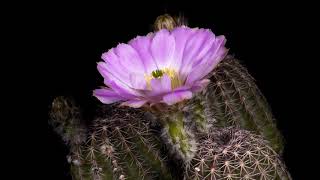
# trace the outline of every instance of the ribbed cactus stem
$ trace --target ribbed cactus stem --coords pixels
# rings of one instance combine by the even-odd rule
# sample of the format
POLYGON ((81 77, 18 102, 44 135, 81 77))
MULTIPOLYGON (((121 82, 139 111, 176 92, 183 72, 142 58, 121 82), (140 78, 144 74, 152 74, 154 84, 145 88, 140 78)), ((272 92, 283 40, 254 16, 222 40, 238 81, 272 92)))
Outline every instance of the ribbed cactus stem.
MULTIPOLYGON (((91 136, 89 146, 87 150, 88 151, 87 156, 86 158, 89 159, 90 163, 90 174, 92 179, 95 180, 101 180, 102 178, 102 167, 100 167, 98 163, 98 159, 97 156, 98 152, 96 148, 96 141, 97 141, 95 133, 94 132, 91 136)), ((110 173, 106 174, 105 172, 104 175, 108 175, 112 173, 110 173)))
POLYGON ((71 172, 73 179, 84 180, 108 180, 115 179, 119 180, 130 179, 153 179, 172 180, 171 173, 167 167, 166 156, 160 152, 165 148, 160 144, 160 140, 157 136, 157 130, 150 127, 150 121, 145 119, 142 111, 126 108, 120 108, 116 105, 112 106, 105 106, 101 108, 102 114, 97 117, 93 122, 88 136, 86 141, 81 131, 76 129, 80 129, 80 124, 81 116, 79 116, 79 109, 67 99, 63 98, 57 98, 54 102, 51 113, 51 123, 58 127, 57 132, 63 137, 70 148, 70 156, 67 158, 71 165, 71 172), (67 130, 66 127, 73 127, 76 131, 67 130))
MULTIPOLYGON (((166 175, 169 174, 167 167, 166 168, 167 164, 164 163, 166 157, 162 157, 159 150, 161 147, 153 142, 154 141, 152 137, 150 137, 138 136, 136 140, 137 144, 136 144, 138 149, 147 157, 146 159, 151 166, 155 169, 160 169, 165 178, 169 179, 170 177, 166 175)), ((129 130, 134 134, 141 134, 133 125, 129 124, 129 130)), ((142 132, 143 133, 152 133, 150 132, 142 132)), ((146 129, 146 131, 149 131, 149 129, 146 129)))
POLYGON ((126 175, 124 171, 122 166, 118 162, 119 157, 115 154, 115 150, 113 145, 109 142, 107 141, 103 143, 102 144, 100 147, 101 154, 105 156, 106 161, 111 162, 110 164, 111 166, 112 172, 114 179, 125 179, 123 178, 127 176, 126 175))
POLYGON ((115 129, 115 134, 118 136, 122 150, 126 156, 122 157, 132 163, 127 165, 128 172, 129 172, 131 177, 135 177, 136 178, 141 177, 142 179, 145 178, 146 174, 148 173, 148 169, 147 168, 143 166, 143 159, 140 159, 138 155, 132 151, 134 151, 134 149, 133 149, 135 145, 131 144, 129 144, 130 142, 124 134, 125 132, 119 129, 121 128, 117 127, 115 129))
POLYGON ((74 175, 73 179, 75 179, 84 180, 83 175, 84 177, 84 173, 82 168, 83 160, 81 156, 82 152, 81 151, 81 145, 77 145, 72 147, 74 148, 70 150, 71 152, 69 157, 68 155, 68 162, 72 164, 71 167, 71 171, 74 172, 73 177, 74 175))
POLYGON ((104 175, 104 179, 112 178, 115 179, 120 179, 126 177, 126 175, 123 169, 122 164, 119 164, 119 155, 117 152, 117 150, 114 145, 109 138, 109 134, 111 133, 110 126, 105 121, 107 120, 97 120, 95 124, 94 130, 91 136, 92 137, 96 137, 93 139, 98 139, 99 145, 95 147, 96 151, 101 155, 101 159, 103 159, 103 163, 105 166, 103 169, 105 170, 104 175))
POLYGON ((241 105, 238 98, 230 87, 230 83, 229 82, 224 80, 223 77, 216 73, 213 73, 213 77, 216 87, 217 85, 216 91, 218 94, 218 98, 221 102, 222 109, 225 115, 226 122, 224 122, 228 125, 238 125, 237 122, 241 122, 242 118, 241 111, 239 111, 239 106, 241 105))
POLYGON ((107 136, 104 147, 109 147, 109 152, 112 152, 109 157, 113 171, 113 176, 117 176, 116 179, 151 179, 155 177, 165 179, 171 179, 170 174, 165 164, 165 158, 160 153, 161 146, 155 135, 150 128, 148 123, 142 117, 142 112, 131 112, 130 110, 120 109, 118 110, 114 109, 114 115, 105 119, 98 119, 94 129, 98 132, 104 132, 99 135, 100 138, 107 136))
POLYGON ((54 127, 55 132, 61 136, 65 143, 70 149, 70 153, 67 158, 68 162, 72 164, 71 169, 74 173, 73 175, 75 179, 83 180, 85 173, 82 168, 83 165, 82 148, 81 144, 85 143, 86 138, 86 134, 84 126, 82 126, 81 118, 82 118, 79 107, 75 103, 73 99, 60 96, 54 99, 52 103, 50 114, 50 119, 49 123, 54 127))
POLYGON ((281 152, 283 148, 282 141, 282 137, 279 132, 273 119, 271 111, 264 97, 256 86, 254 80, 243 66, 241 66, 237 59, 229 56, 219 63, 217 67, 213 72, 211 78, 212 83, 209 86, 204 95, 205 106, 208 110, 213 112, 213 117, 216 121, 215 124, 223 127, 234 126, 254 131, 263 136, 269 141, 271 146, 278 152, 281 152))
MULTIPOLYGON (((256 126, 260 133, 264 136, 271 142, 273 147, 276 151, 280 151, 283 147, 282 146, 282 138, 279 131, 278 132, 274 121, 272 118, 272 114, 268 105, 263 95, 262 94, 253 82, 253 78, 250 76, 241 75, 241 80, 233 79, 232 82, 233 87, 237 90, 238 94, 241 98, 245 109, 250 116, 249 118, 254 122, 256 126), (246 94, 246 91, 243 91, 241 82, 243 81, 247 83, 248 90, 248 94, 246 94), (250 103, 249 101, 257 102, 255 103, 250 103), (264 119, 265 121, 260 120, 264 119)), ((238 73, 241 74, 241 69, 238 64, 238 66, 233 66, 233 70, 238 73)), ((230 73, 226 73, 227 77, 232 78, 230 73)), ((242 68, 242 74, 247 72, 242 68)))

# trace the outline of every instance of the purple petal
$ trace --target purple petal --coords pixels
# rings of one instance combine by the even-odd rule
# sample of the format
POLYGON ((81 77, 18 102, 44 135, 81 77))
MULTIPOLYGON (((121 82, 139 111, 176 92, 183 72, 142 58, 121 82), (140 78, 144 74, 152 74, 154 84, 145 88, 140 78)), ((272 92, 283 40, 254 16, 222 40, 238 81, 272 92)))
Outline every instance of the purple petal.
POLYGON ((152 55, 157 65, 157 68, 160 69, 166 68, 172 60, 173 54, 175 50, 175 41, 173 36, 171 36, 169 31, 165 29, 162 29, 156 33, 151 43, 151 49, 152 55))
POLYGON ((135 108, 139 108, 144 105, 147 101, 148 100, 131 100, 121 103, 120 107, 121 106, 127 106, 135 108))
POLYGON ((136 98, 140 96, 139 92, 128 87, 121 86, 116 82, 109 79, 105 78, 104 82, 106 83, 104 84, 108 84, 108 86, 118 94, 123 97, 129 99, 131 99, 136 98))
POLYGON ((147 84, 145 78, 139 74, 130 74, 130 80, 132 88, 142 90, 147 89, 147 84))
POLYGON ((129 72, 143 75, 145 73, 145 69, 143 63, 135 49, 130 46, 131 45, 125 44, 120 44, 116 47, 115 52, 119 57, 120 61, 120 62, 124 68, 125 66, 129 72))
POLYGON ((163 102, 164 102, 169 105, 172 105, 185 99, 191 99, 192 97, 192 92, 190 91, 175 91, 175 92, 168 94, 163 97, 163 102))
POLYGON ((148 36, 139 36, 129 42, 130 45, 136 50, 140 57, 143 62, 145 69, 147 74, 151 74, 153 70, 157 69, 156 63, 155 62, 152 56, 150 49, 151 41, 152 36, 150 35, 148 36))
POLYGON ((183 85, 183 86, 178 87, 174 89, 174 91, 178 91, 189 90, 191 87, 187 85, 183 85))
POLYGON ((111 88, 112 89, 123 97, 128 98, 133 98, 139 96, 140 96, 139 92, 133 89, 127 84, 123 82, 117 78, 113 76, 113 74, 108 73, 104 68, 103 70, 103 66, 98 66, 98 68, 99 72, 103 75, 104 79, 104 84, 111 88))
POLYGON ((186 82, 186 84, 191 85, 196 81, 201 79, 213 70, 220 61, 224 58, 227 53, 227 49, 224 46, 226 42, 224 36, 220 36, 216 38, 216 42, 212 46, 210 51, 211 52, 207 54, 199 64, 194 67, 188 76, 186 82))
POLYGON ((109 89, 97 89, 93 91, 93 95, 101 101, 102 103, 107 104, 113 103, 119 101, 123 100, 123 98, 113 91, 109 89))
POLYGON ((164 29, 146 36, 139 36, 132 40, 127 44, 120 44, 102 55, 103 62, 98 63, 98 70, 104 78, 104 83, 109 87, 106 89, 95 90, 94 95, 102 102, 107 104, 118 101, 123 101, 122 105, 137 108, 142 106, 147 103, 155 104, 160 103, 164 103, 171 105, 183 100, 192 98, 193 92, 197 92, 203 90, 209 83, 209 79, 204 79, 207 74, 223 59, 227 52, 224 46, 225 40, 223 36, 216 37, 210 30, 184 27, 179 27, 170 32, 164 29), (147 83, 145 76, 152 74, 152 71, 159 69, 163 71, 165 67, 176 71, 179 75, 179 79, 183 84, 179 87, 171 88, 171 79, 166 73, 160 78, 150 79, 150 87, 147 83))
POLYGON ((186 46, 184 52, 182 64, 180 71, 180 75, 183 82, 187 76, 190 72, 193 66, 193 64, 198 64, 198 60, 199 61, 206 55, 208 51, 211 47, 214 41, 215 37, 215 35, 209 30, 203 29, 199 29, 195 34, 191 36, 189 40, 187 41, 186 46))
POLYGON ((130 86, 130 79, 128 75, 128 74, 123 73, 126 71, 119 72, 116 67, 114 69, 112 65, 107 64, 104 62, 100 62, 97 64, 97 68, 101 75, 105 78, 113 79, 113 80, 118 82, 124 85, 125 86, 130 86))
POLYGON ((151 85, 152 92, 150 92, 154 95, 163 93, 167 93, 167 92, 171 91, 171 80, 169 76, 165 75, 164 75, 160 78, 156 78, 152 79, 150 83, 151 85))
POLYGON ((173 57, 173 61, 171 64, 171 66, 175 68, 178 72, 179 71, 182 61, 184 51, 186 43, 190 36, 196 32, 194 29, 187 28, 185 27, 178 27, 173 30, 171 34, 174 36, 175 40, 175 51, 173 57))

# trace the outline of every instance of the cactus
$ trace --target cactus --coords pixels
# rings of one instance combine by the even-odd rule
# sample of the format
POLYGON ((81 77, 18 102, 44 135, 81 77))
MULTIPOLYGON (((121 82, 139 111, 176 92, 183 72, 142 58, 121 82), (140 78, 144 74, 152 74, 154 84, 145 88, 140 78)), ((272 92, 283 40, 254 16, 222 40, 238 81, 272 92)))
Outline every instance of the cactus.
POLYGON ((83 122, 81 122, 82 116, 79 108, 75 103, 73 99, 69 98, 68 99, 63 97, 58 97, 53 100, 51 107, 51 111, 49 112, 50 120, 49 122, 57 134, 59 134, 67 145, 72 147, 76 145, 83 144, 81 143, 85 142, 86 136, 86 130, 84 127, 83 122))
POLYGON ((261 135, 269 141, 269 145, 277 152, 281 154, 283 150, 283 139, 280 133, 277 129, 276 124, 266 100, 255 84, 254 80, 243 66, 239 62, 238 60, 231 56, 227 56, 224 60, 219 63, 215 70, 210 74, 211 78, 210 77, 211 82, 205 91, 200 94, 191 101, 188 106, 188 110, 193 112, 190 117, 196 124, 197 129, 207 130, 210 126, 221 127, 235 126, 237 127, 253 131, 261 135))
MULTIPOLYGON (((143 112, 137 110, 112 107, 102 109, 109 109, 108 113, 104 110, 104 117, 97 117, 94 121, 86 141, 81 141, 81 143, 70 143, 70 139, 66 141, 70 148, 70 155, 67 160, 71 163, 71 171, 74 179, 83 180, 92 179, 96 180, 117 179, 172 179, 166 164, 166 158, 161 151, 161 146, 157 137, 149 125, 152 122, 144 120, 143 112)), ((80 121, 79 111, 70 100, 58 96, 54 101, 52 108, 51 115, 52 122, 58 126, 62 136, 73 140, 79 134, 69 133, 69 131, 77 129, 76 122, 80 121), (57 108, 57 104, 63 104, 67 106, 57 108)))
MULTIPOLYGON (((89 128, 83 125, 80 109, 70 99, 59 97, 54 100, 50 114, 51 119, 50 123, 70 148, 68 159, 71 165, 71 171, 73 178, 77 180, 142 179, 276 179, 286 180, 291 178, 280 158, 283 148, 283 142, 281 134, 276 128, 276 124, 266 100, 255 84, 254 80, 234 56, 226 56, 215 68, 200 81, 194 82, 193 86, 180 80, 179 74, 172 69, 158 69, 152 72, 150 76, 144 74, 143 80, 148 88, 143 90, 121 88, 109 78, 115 78, 109 74, 109 70, 104 62, 98 64, 98 69, 105 79, 105 83, 111 87, 95 90, 94 95, 102 102, 108 104, 113 103, 115 104, 102 106, 96 116, 90 122, 89 128), (170 88, 169 94, 157 92, 157 88, 170 88), (163 75, 170 80, 170 85, 164 85, 163 75), (123 103, 119 107, 117 101, 123 103)), ((154 26, 157 33, 164 28, 172 31, 183 22, 168 15, 158 17, 154 26)), ((136 86, 140 89, 141 82, 130 76, 130 86, 136 86)), ((138 42, 139 37, 131 42, 138 46, 142 45, 145 39, 138 42)), ((119 73, 119 78, 127 80, 125 75, 115 69, 115 73, 119 73)), ((110 54, 106 53, 104 57, 115 58, 111 50, 110 54)), ((224 54, 223 48, 216 58, 224 54)), ((117 64, 118 59, 111 62, 117 64)), ((220 36, 220 43, 224 41, 220 36)), ((186 28, 185 31, 194 31, 186 28)), ((147 48, 141 48, 143 52, 147 48)), ((196 71, 200 74, 204 72, 196 71)), ((145 36, 149 38, 153 36, 145 36)))
POLYGON ((199 93, 190 101, 173 110, 166 110, 166 113, 155 113, 155 116, 164 119, 163 132, 163 139, 177 159, 181 159, 187 164, 193 157, 197 149, 194 132, 207 132, 213 127, 226 127, 233 126, 252 131, 264 137, 268 143, 276 152, 281 154, 283 150, 283 138, 278 130, 270 108, 266 100, 254 82, 254 80, 243 66, 239 62, 239 61, 231 56, 227 56, 224 60, 219 63, 216 69, 209 75, 211 82, 205 90, 199 93), (180 137, 176 134, 170 133, 172 129, 179 132, 180 137), (183 140, 180 142, 174 140, 176 139, 183 140))
POLYGON ((284 165, 277 154, 267 143, 261 136, 252 134, 250 131, 242 130, 230 127, 232 128, 220 128, 222 129, 212 128, 209 133, 204 133, 198 136, 199 145, 197 154, 189 164, 186 170, 186 179, 194 179, 192 180, 205 179, 219 180, 226 179, 240 179, 247 180, 251 179, 276 180, 276 179, 283 180, 287 180, 291 179, 290 175, 287 173, 284 165))

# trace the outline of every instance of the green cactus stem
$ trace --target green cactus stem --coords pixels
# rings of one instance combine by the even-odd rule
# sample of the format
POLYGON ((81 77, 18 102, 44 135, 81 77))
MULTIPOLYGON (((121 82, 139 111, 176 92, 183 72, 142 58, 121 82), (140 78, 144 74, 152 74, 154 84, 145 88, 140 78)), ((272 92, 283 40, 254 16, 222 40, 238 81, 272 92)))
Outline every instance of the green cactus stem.
POLYGON ((183 108, 185 103, 183 102, 173 106, 157 105, 153 106, 149 111, 155 120, 160 124, 161 134, 162 139, 170 153, 172 158, 177 159, 175 160, 180 160, 185 163, 191 160, 196 150, 196 144, 192 130, 190 130, 187 124, 187 117, 183 108))

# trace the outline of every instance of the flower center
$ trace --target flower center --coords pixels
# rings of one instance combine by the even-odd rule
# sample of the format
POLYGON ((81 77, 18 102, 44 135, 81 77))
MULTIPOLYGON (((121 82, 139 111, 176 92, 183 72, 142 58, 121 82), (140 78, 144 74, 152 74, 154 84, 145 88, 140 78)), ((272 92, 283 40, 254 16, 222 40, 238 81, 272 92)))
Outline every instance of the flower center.
POLYGON ((181 86, 182 84, 178 74, 174 69, 166 68, 162 69, 159 69, 152 71, 151 75, 147 75, 146 73, 145 77, 147 84, 148 87, 151 91, 151 80, 154 79, 158 79, 162 78, 163 75, 167 75, 171 80, 171 88, 174 89, 181 86))
POLYGON ((155 78, 161 78, 162 77, 164 72, 162 70, 156 69, 158 70, 152 71, 152 76, 155 78))

